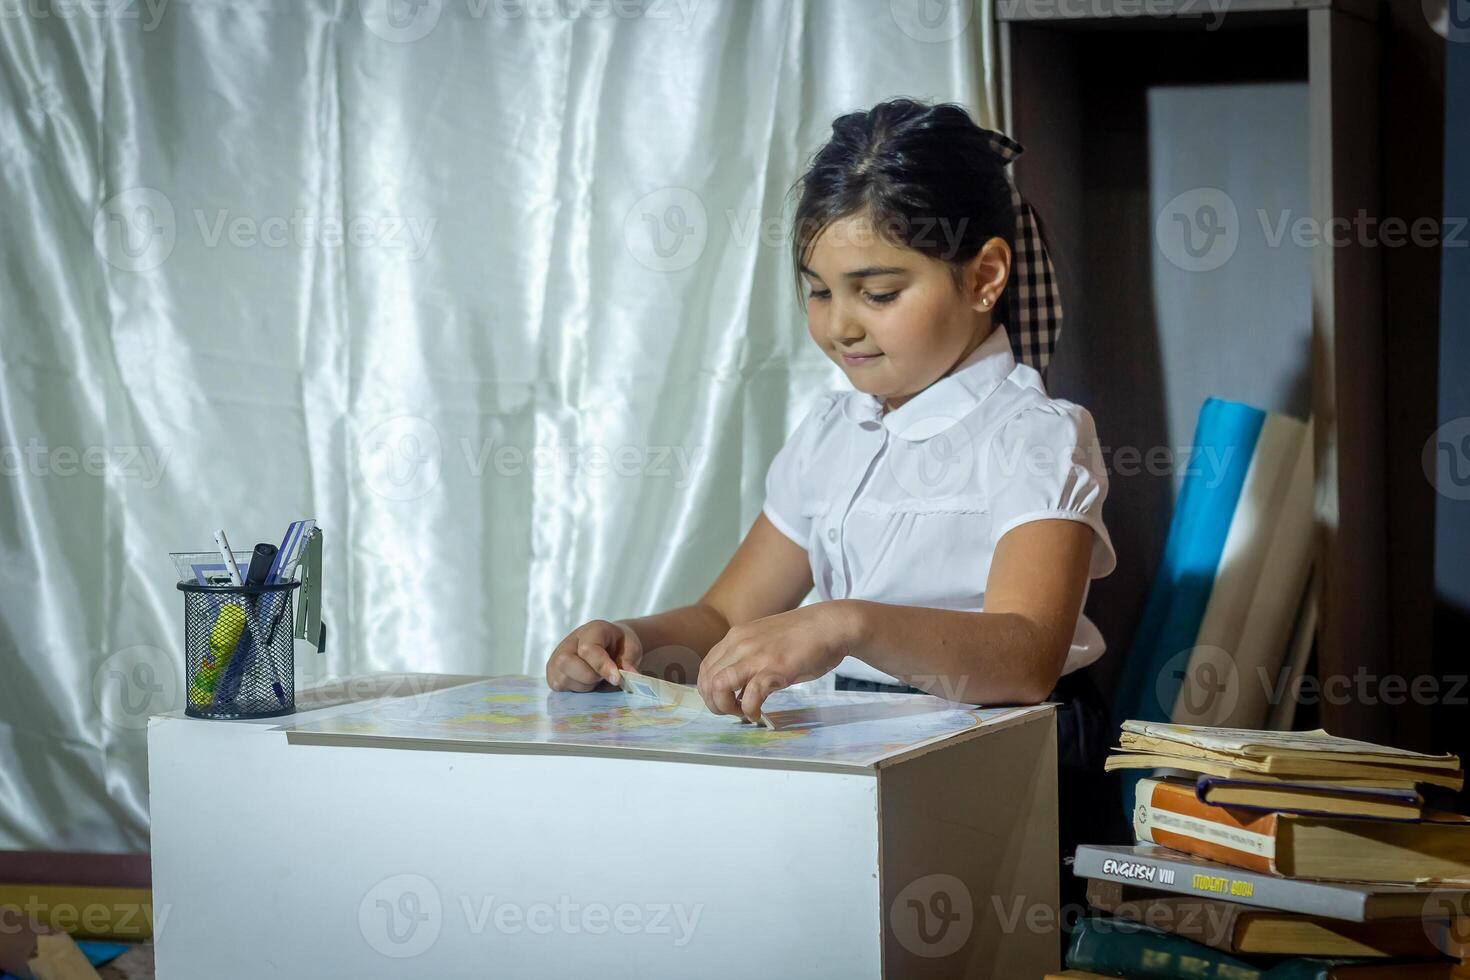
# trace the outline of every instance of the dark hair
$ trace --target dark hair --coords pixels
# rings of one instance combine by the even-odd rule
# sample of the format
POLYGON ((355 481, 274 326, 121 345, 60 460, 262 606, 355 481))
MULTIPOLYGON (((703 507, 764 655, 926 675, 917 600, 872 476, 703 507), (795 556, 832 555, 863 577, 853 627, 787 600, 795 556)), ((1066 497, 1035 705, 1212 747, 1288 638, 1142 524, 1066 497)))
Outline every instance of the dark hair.
POLYGON ((836 220, 866 212, 877 234, 892 243, 947 263, 956 276, 990 238, 1001 238, 1014 249, 1015 213, 1004 161, 991 147, 987 132, 976 124, 963 107, 950 103, 933 105, 907 99, 896 99, 834 119, 831 138, 813 156, 807 170, 797 183, 801 190, 792 225, 793 266, 799 285, 802 267, 815 240, 836 220))

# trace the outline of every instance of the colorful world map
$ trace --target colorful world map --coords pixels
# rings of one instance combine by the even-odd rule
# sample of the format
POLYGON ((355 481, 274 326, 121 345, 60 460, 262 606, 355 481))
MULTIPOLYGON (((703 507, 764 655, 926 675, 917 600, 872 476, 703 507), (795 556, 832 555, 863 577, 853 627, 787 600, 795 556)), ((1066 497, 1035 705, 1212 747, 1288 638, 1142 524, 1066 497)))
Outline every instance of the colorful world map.
POLYGON ((587 693, 553 692, 540 677, 504 676, 474 681, 460 686, 337 709, 327 717, 286 726, 293 742, 361 744, 380 740, 464 748, 462 742, 524 750, 578 745, 600 753, 709 755, 821 768, 870 768, 887 759, 1029 709, 976 708, 929 696, 846 692, 776 692, 766 706, 801 721, 778 732, 728 716, 662 704, 617 690, 587 693))

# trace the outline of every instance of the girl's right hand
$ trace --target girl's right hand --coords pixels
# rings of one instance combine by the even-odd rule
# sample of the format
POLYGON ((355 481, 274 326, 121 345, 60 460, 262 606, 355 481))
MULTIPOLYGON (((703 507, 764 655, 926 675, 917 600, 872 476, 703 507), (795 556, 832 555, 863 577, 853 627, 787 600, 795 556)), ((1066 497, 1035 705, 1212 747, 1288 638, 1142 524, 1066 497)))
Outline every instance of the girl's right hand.
POLYGON ((590 692, 603 680, 615 686, 619 685, 618 668, 637 669, 644 653, 641 641, 632 629, 623 624, 601 620, 594 620, 577 628, 558 644, 547 664, 546 675, 549 686, 556 691, 590 692))

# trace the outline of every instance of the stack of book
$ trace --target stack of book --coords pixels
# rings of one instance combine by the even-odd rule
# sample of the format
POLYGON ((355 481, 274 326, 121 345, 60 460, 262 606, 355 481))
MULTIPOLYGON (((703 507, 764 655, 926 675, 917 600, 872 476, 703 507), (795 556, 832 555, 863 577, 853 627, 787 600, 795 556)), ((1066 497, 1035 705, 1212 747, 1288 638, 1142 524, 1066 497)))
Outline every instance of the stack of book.
POLYGON ((1072 935, 1065 977, 1220 978, 1239 980, 1470 978, 1470 818, 1426 808, 1421 787, 1461 788, 1464 776, 1458 757, 1410 752, 1313 732, 1271 732, 1127 722, 1108 770, 1164 770, 1137 783, 1133 820, 1136 842, 1132 847, 1082 846, 1077 852, 1073 871, 1088 880, 1089 913, 1072 935))

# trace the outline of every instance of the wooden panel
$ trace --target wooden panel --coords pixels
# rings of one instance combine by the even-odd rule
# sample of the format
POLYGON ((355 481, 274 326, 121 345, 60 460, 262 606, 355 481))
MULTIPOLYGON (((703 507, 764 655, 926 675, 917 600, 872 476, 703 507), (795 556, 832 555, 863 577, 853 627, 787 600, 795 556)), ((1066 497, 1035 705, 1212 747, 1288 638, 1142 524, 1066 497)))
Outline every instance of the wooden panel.
POLYGON ((1009 43, 1009 126, 1027 150, 1015 169, 1018 185, 1045 219, 1066 307, 1065 330, 1047 380, 1051 393, 1087 406, 1096 420, 1112 478, 1105 516, 1120 558, 1115 574, 1092 584, 1086 611, 1102 631, 1111 652, 1091 670, 1105 696, 1111 698, 1159 562, 1175 501, 1179 471, 1140 465, 1145 453, 1160 446, 1181 460, 1191 441, 1200 403, 1207 396, 1235 398, 1305 417, 1309 401, 1310 257, 1300 250, 1283 256, 1255 280, 1245 270, 1261 270, 1263 252, 1257 210, 1299 218, 1308 211, 1306 22, 1302 17, 1259 29, 1178 35, 1138 32, 1093 35, 1024 22, 1001 25, 1009 43), (1218 270, 1182 274, 1162 256, 1155 235, 1156 214, 1173 194, 1192 186, 1228 187, 1246 224, 1238 256, 1218 270), (1239 124, 1181 127, 1179 134, 1158 131, 1162 119, 1186 117, 1192 99, 1200 118, 1224 106, 1239 124), (1237 349, 1221 361, 1213 355, 1227 338, 1237 349), (1198 175, 1176 187, 1185 163, 1198 175), (1273 167, 1290 179, 1273 179, 1273 167))
POLYGON ((1060 946, 1058 897, 1059 875, 1057 788, 1057 741, 1055 715, 1050 712, 1008 729, 879 769, 878 781, 884 977, 893 980, 1036 977, 1057 968, 1060 946))
MULTIPOLYGON (((1406 676, 1426 676, 1434 673, 1433 648, 1435 490, 1425 474, 1421 454, 1428 434, 1436 429, 1436 386, 1428 382, 1438 361, 1442 248, 1411 245, 1383 248, 1383 305, 1393 329, 1385 338, 1386 490, 1389 628, 1395 663, 1406 676)), ((1384 21, 1382 130, 1384 214, 1409 222, 1439 215, 1444 207, 1445 39, 1433 31, 1418 5, 1389 5, 1384 21)), ((1395 726, 1398 745, 1425 750, 1433 746, 1430 706, 1416 705, 1399 711, 1395 726)))
MULTIPOLYGON (((1319 719, 1333 733, 1367 739, 1392 739, 1392 714, 1380 700, 1358 698, 1352 682, 1359 670, 1379 679, 1395 668, 1387 645, 1384 512, 1384 387, 1379 251, 1361 242, 1350 224, 1339 245, 1319 245, 1313 252, 1314 412, 1321 582, 1318 673, 1324 681, 1354 691, 1347 697, 1324 697, 1319 719)), ((1361 20, 1324 8, 1309 14, 1310 142, 1313 214, 1324 230, 1331 219, 1350 221, 1361 211, 1379 216, 1379 57, 1375 30, 1361 20)))

